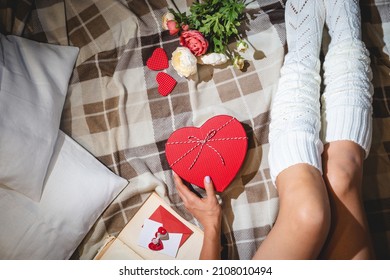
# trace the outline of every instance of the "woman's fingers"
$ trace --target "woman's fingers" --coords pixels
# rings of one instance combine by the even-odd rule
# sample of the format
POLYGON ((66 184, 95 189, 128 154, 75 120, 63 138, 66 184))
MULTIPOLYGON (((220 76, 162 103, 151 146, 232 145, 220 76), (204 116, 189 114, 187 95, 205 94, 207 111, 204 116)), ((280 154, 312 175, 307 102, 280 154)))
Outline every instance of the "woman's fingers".
POLYGON ((198 197, 185 186, 181 178, 175 173, 173 173, 173 175, 176 187, 178 191, 179 195, 185 204, 187 204, 189 200, 198 199, 198 197))
POLYGON ((215 191, 214 186, 210 177, 211 176, 206 176, 204 179, 204 184, 207 196, 208 197, 214 197, 215 195, 215 191))
POLYGON ((204 178, 204 185, 206 193, 206 197, 202 199, 200 198, 185 186, 181 178, 174 172, 173 171, 173 175, 176 187, 178 191, 179 195, 185 204, 187 204, 190 202, 194 203, 198 203, 202 201, 202 200, 212 202, 218 201, 217 200, 215 189, 212 181, 209 175, 204 178))

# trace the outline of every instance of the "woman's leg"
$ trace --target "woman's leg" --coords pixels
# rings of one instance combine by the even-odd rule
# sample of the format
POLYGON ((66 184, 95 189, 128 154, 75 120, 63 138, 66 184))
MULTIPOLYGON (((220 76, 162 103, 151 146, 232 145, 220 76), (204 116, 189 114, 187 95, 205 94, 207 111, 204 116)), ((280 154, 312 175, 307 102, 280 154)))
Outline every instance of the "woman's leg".
POLYGON ((336 141, 325 145, 323 156, 324 162, 323 166, 325 182, 328 187, 330 199, 332 215, 332 220, 331 229, 329 234, 328 241, 324 247, 321 258, 328 259, 369 259, 373 258, 373 254, 368 226, 362 200, 361 185, 363 169, 364 151, 360 146, 351 141, 336 141))
POLYGON ((369 53, 361 40, 360 17, 359 4, 357 0, 324 0, 326 11, 326 22, 331 37, 331 41, 324 63, 324 82, 326 87, 322 99, 322 140, 326 143, 323 156, 324 178, 329 192, 332 209, 332 224, 329 239, 323 251, 322 258, 339 259, 372 258, 370 239, 361 194, 361 185, 363 165, 363 160, 368 154, 371 142, 372 118, 372 91, 369 53))
POLYGON ((280 206, 278 216, 275 225, 260 246, 253 258, 256 259, 317 259, 328 233, 330 222, 330 216, 328 196, 320 171, 309 164, 296 164, 282 171, 278 176, 276 180, 276 185, 278 186, 280 206))
POLYGON ((321 80, 319 74, 320 65, 319 54, 325 17, 324 5, 322 0, 290 0, 286 2, 285 17, 288 52, 283 65, 277 91, 274 97, 271 112, 269 161, 272 179, 276 183, 279 193, 280 208, 276 223, 253 257, 257 259, 308 259, 317 257, 326 238, 330 222, 329 202, 321 172, 321 163, 322 143, 319 138, 320 121, 319 93, 321 80))

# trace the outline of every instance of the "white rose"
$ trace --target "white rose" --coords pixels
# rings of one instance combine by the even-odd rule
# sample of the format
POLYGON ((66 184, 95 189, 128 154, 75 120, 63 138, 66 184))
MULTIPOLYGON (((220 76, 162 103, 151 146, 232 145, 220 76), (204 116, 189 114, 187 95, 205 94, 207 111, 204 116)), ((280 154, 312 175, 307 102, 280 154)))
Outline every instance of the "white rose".
POLYGON ((172 58, 171 62, 173 67, 177 72, 179 76, 183 77, 188 77, 193 74, 197 73, 197 59, 188 48, 184 47, 178 47, 172 54, 172 58))
POLYGON ((228 61, 228 57, 225 54, 221 53, 208 53, 210 54, 203 55, 199 57, 198 58, 198 63, 201 64, 211 65, 214 66, 223 64, 227 62, 228 61))

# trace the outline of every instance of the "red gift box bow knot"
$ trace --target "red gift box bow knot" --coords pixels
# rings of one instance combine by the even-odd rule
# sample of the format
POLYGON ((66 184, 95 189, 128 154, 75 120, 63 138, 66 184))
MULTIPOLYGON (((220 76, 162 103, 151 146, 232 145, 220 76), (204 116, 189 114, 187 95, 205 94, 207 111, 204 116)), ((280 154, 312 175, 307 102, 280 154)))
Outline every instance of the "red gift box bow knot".
POLYGON ((204 146, 206 146, 216 153, 219 157, 221 161, 222 165, 226 165, 222 155, 214 147, 209 144, 211 142, 219 141, 242 140, 246 140, 248 137, 232 137, 218 138, 214 138, 215 135, 235 119, 233 116, 231 119, 217 129, 212 129, 209 131, 204 139, 200 139, 195 136, 188 136, 189 141, 182 141, 170 142, 166 143, 169 145, 186 144, 195 143, 196 145, 191 148, 186 152, 179 158, 170 165, 171 168, 177 163, 189 154, 198 147, 201 146, 197 154, 188 169, 190 170, 195 164, 200 156, 204 146))

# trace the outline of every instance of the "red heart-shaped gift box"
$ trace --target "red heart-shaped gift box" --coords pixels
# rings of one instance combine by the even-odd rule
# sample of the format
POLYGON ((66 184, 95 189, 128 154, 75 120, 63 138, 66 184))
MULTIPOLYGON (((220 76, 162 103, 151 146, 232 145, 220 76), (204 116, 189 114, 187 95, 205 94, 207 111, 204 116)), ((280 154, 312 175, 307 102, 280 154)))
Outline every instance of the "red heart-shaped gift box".
POLYGON ((214 184, 216 191, 220 192, 224 191, 236 176, 244 161, 247 150, 247 138, 246 133, 242 125, 236 118, 226 115, 218 115, 209 119, 200 127, 187 127, 181 128, 173 132, 167 140, 165 153, 168 162, 171 168, 182 178, 188 182, 203 188, 205 187, 203 181, 205 176, 210 176, 214 184))

